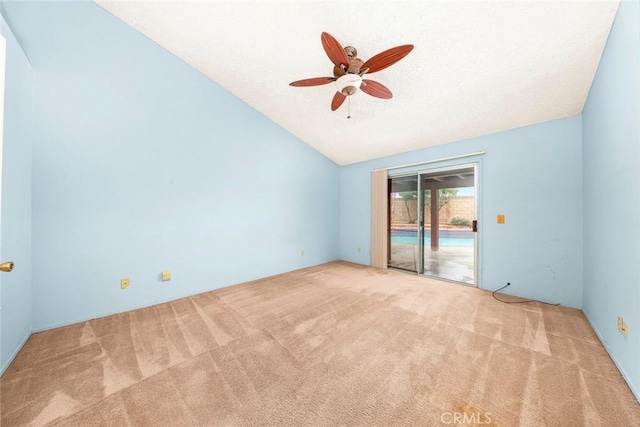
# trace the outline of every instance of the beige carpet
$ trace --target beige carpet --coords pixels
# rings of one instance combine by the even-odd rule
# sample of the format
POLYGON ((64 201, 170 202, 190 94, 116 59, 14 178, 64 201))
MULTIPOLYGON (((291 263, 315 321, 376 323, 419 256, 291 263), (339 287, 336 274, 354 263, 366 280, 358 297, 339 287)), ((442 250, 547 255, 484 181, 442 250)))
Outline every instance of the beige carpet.
POLYGON ((400 273, 337 262, 211 292, 172 302, 33 335, 1 380, 2 426, 42 425, 99 426, 216 426, 239 425, 309 426, 478 425, 503 426, 640 426, 640 407, 580 311, 535 303, 508 305, 494 300, 489 292, 400 273))

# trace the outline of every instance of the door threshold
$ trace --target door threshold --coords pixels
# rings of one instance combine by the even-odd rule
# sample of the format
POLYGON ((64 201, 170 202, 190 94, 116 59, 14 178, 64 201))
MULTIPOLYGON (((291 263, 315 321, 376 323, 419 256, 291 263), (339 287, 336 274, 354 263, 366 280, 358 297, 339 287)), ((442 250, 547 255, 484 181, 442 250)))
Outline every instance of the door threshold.
POLYGON ((449 283, 466 286, 466 287, 479 288, 476 284, 469 283, 461 281, 457 281, 452 279, 442 278, 437 276, 433 276, 425 274, 420 274, 415 271, 405 269, 391 266, 387 266, 387 269, 424 278, 449 283))
POLYGON ((387 269, 395 271, 409 274, 413 275, 422 276, 413 270, 404 269, 399 267, 387 266, 387 269))
POLYGON ((450 283, 467 286, 467 287, 471 287, 478 288, 475 284, 451 279, 443 278, 438 276, 434 276, 425 274, 421 274, 420 276, 431 279, 444 282, 450 283))

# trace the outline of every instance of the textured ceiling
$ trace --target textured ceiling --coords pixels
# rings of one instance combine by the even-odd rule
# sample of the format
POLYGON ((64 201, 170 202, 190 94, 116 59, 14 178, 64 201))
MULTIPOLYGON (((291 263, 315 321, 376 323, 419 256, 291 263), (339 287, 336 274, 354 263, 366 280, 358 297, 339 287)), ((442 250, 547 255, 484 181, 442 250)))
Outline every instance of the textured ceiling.
POLYGON ((103 7, 194 67, 323 154, 342 165, 579 114, 582 110, 618 6, 619 1, 512 1, 486 2, 438 1, 170 1, 164 2, 95 0, 103 7), (347 119, 348 101, 334 113, 329 108, 336 87, 332 84, 303 88, 289 87, 288 82, 312 77, 331 76, 333 66, 322 49, 320 33, 329 32, 344 46, 357 47, 359 57, 365 60, 382 51, 398 45, 412 44, 416 47, 408 56, 389 68, 367 76, 389 87, 395 96, 389 100, 377 99, 358 91, 350 100, 351 119, 347 119))

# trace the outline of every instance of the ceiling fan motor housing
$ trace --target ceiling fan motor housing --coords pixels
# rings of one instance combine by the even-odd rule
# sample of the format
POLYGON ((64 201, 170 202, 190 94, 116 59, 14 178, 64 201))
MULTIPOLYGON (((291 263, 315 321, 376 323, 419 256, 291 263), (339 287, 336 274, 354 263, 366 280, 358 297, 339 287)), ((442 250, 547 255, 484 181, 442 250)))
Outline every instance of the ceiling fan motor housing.
POLYGON ((336 81, 337 90, 346 96, 353 95, 362 84, 362 79, 359 75, 355 74, 347 74, 338 78, 336 81))

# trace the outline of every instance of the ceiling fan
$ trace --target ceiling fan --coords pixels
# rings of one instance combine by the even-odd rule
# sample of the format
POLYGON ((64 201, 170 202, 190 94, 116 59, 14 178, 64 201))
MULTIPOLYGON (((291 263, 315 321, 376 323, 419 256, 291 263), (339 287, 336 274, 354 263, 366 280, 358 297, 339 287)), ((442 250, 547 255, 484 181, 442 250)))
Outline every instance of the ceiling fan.
POLYGON ((321 35, 321 41, 326 54, 334 65, 333 72, 333 77, 319 77, 294 81, 289 86, 300 87, 317 86, 335 82, 337 89, 331 103, 331 110, 334 111, 342 105, 347 96, 353 95, 359 89, 371 96, 384 99, 390 99, 393 95, 389 89, 380 83, 369 79, 362 79, 363 75, 380 71, 392 65, 402 59, 412 51, 414 46, 409 44, 395 47, 384 51, 372 57, 366 62, 357 57, 357 51, 353 46, 342 47, 334 37, 324 31, 321 35))

